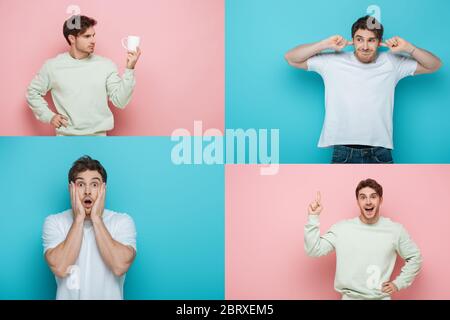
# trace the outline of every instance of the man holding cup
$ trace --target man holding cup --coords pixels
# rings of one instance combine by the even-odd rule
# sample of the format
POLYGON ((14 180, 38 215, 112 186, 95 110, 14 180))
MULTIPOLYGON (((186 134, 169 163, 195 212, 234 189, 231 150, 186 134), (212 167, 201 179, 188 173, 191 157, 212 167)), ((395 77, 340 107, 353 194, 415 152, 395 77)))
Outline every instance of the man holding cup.
POLYGON ((64 22, 63 31, 64 36, 70 47, 69 51, 46 61, 41 69, 31 82, 27 90, 27 98, 29 106, 38 120, 52 125, 56 130, 56 135, 66 136, 81 135, 104 135, 115 126, 113 115, 108 106, 108 99, 117 107, 122 109, 130 102, 135 84, 134 71, 135 66, 140 56, 139 42, 135 38, 132 44, 134 47, 130 51, 131 43, 128 43, 128 51, 126 63, 126 70, 121 78, 118 73, 117 66, 110 60, 94 54, 96 41, 94 26, 98 23, 93 19, 86 16, 75 15, 64 22), (50 110, 44 97, 50 90, 57 112, 50 110))

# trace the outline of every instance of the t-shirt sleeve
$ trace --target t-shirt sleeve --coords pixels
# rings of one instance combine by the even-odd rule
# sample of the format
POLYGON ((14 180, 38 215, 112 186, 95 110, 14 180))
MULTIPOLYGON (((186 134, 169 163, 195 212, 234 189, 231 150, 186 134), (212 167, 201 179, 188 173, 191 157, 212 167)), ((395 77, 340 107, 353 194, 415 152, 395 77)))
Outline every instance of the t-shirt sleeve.
POLYGON ((309 71, 313 71, 318 73, 321 75, 325 74, 326 66, 332 57, 332 53, 321 53, 312 57, 307 60, 308 70, 309 71))
POLYGON ((113 236, 114 239, 124 245, 131 246, 136 250, 136 230, 134 222, 132 218, 128 214, 123 214, 117 224, 115 232, 113 236))
POLYGON ((44 254, 49 249, 54 248, 64 241, 66 236, 61 228, 58 223, 54 216, 48 216, 45 220, 43 227, 42 238, 44 250, 44 254))
POLYGON ((395 68, 397 82, 404 78, 408 76, 413 76, 415 72, 417 69, 417 61, 414 59, 410 57, 398 54, 396 54, 388 53, 390 57, 390 59, 394 65, 394 70, 395 68))

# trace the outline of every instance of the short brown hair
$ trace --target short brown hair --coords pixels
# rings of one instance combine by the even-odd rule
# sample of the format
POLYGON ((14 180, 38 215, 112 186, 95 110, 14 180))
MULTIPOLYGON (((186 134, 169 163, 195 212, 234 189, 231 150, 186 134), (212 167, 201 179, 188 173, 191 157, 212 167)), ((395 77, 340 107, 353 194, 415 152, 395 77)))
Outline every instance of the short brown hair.
POLYGON ((75 180, 78 174, 89 170, 92 171, 96 171, 101 175, 103 182, 107 183, 107 175, 106 171, 99 161, 93 159, 89 156, 85 155, 74 162, 68 174, 69 183, 71 182, 75 182, 75 180))
POLYGON ((72 35, 76 37, 80 35, 85 33, 87 29, 97 24, 97 21, 95 19, 82 15, 73 15, 68 19, 64 22, 63 29, 63 33, 65 38, 69 45, 71 44, 69 40, 69 35, 72 35))
POLYGON ((356 188, 355 194, 356 192, 356 198, 358 198, 359 191, 364 188, 367 187, 373 188, 380 198, 383 196, 383 189, 381 185, 376 181, 372 179, 368 178, 368 179, 360 181, 356 188))
POLYGON ((354 38, 354 36, 359 29, 372 31, 376 36, 379 41, 382 41, 384 30, 384 28, 382 24, 374 17, 367 15, 366 16, 359 18, 352 26, 352 38, 354 38), (372 27, 371 25, 375 25, 377 27, 372 27))

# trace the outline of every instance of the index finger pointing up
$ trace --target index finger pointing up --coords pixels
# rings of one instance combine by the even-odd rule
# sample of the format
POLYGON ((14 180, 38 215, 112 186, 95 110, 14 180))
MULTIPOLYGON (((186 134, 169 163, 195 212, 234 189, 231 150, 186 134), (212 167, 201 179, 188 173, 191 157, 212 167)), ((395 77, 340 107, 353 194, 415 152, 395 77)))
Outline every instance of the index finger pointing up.
POLYGON ((320 191, 318 191, 316 196, 316 200, 320 205, 321 199, 321 195, 320 191))

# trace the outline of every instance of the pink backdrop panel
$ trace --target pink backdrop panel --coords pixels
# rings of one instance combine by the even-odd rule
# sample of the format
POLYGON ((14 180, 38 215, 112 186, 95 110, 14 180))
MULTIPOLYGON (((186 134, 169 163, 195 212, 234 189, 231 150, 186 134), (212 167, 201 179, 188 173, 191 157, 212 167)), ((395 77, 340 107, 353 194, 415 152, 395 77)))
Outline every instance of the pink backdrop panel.
MULTIPOLYGON (((448 247, 450 243, 450 209, 447 203, 450 193, 450 165, 375 165, 371 166, 345 165, 282 165, 277 176, 261 176, 258 165, 226 165, 226 299, 341 299, 334 289, 335 255, 312 259, 305 254, 303 244, 303 228, 307 218, 307 205, 316 198, 316 191, 321 191, 324 209, 321 215, 321 233, 325 232, 330 226, 340 220, 359 216, 354 190, 359 181, 366 178, 375 178, 384 188, 384 198, 381 214, 403 224, 420 248, 424 258, 423 269, 412 286, 396 294, 393 299, 450 299, 450 251, 448 247)), ((394 276, 398 273, 403 261, 398 258, 394 276)))
POLYGON ((76 5, 81 9, 81 13, 95 18, 98 22, 96 29, 97 44, 95 53, 113 60, 118 66, 121 74, 125 67, 126 55, 120 40, 128 35, 140 35, 142 55, 136 67, 137 83, 132 101, 123 111, 112 106, 115 117, 115 128, 109 135, 152 135, 169 136, 175 128, 185 128, 192 131, 194 120, 203 121, 203 129, 216 128, 223 131, 224 125, 224 0, 130 0, 126 1, 96 0, 63 1, 59 0, 12 0, 0 2, 2 42, 7 50, 0 51, 2 99, 2 116, 0 120, 0 135, 55 135, 52 128, 37 121, 28 107, 25 98, 26 88, 45 60, 67 50, 68 46, 62 34, 62 23, 71 15, 66 12, 70 5, 76 5))

